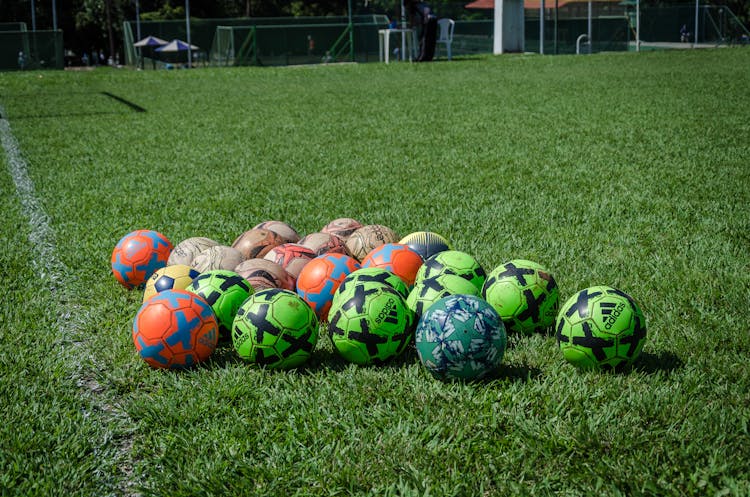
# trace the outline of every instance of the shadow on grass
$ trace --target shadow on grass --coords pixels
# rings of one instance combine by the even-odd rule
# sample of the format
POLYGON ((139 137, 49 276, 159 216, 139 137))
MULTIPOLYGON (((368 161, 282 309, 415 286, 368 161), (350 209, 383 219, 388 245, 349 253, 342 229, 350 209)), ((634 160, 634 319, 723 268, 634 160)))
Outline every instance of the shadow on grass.
POLYGON ((211 368, 218 368, 220 369, 232 364, 247 364, 237 353, 234 348, 231 341, 224 341, 220 341, 210 359, 205 366, 211 368))
POLYGON ((631 367, 633 371, 641 372, 647 374, 653 374, 660 373, 669 374, 678 369, 683 368, 684 362, 678 356, 670 352, 661 352, 654 354, 646 352, 642 352, 640 356, 631 367))
MULTIPOLYGON (((322 346, 318 346, 308 360, 300 367, 289 370, 277 370, 286 374, 311 375, 325 372, 340 373, 351 367, 352 363, 347 360, 334 350, 329 343, 322 346)), ((524 383, 541 377, 542 373, 540 369, 517 364, 502 364, 498 368, 482 378, 474 380, 456 380, 471 383, 483 383, 511 381, 524 383)), ((232 365, 254 366, 238 356, 231 341, 222 341, 218 345, 210 360, 202 366, 204 367, 220 369, 232 365)), ((363 368, 373 368, 389 370, 401 370, 421 363, 413 340, 400 355, 384 362, 361 366, 363 368)))
POLYGON ((541 377, 542 373, 541 369, 527 366, 525 365, 503 364, 492 373, 480 381, 509 381, 525 383, 531 380, 537 379, 541 377))

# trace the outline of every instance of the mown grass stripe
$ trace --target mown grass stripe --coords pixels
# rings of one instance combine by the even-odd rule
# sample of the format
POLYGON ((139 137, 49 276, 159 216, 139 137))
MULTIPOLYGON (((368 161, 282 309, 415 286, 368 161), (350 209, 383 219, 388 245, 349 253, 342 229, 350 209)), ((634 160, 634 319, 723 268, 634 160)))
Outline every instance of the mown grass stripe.
MULTIPOLYGON (((28 165, 22 155, 20 145, 13 134, 7 119, 0 117, 0 142, 6 153, 9 171, 22 207, 22 212, 28 220, 30 226, 29 241, 36 250, 32 264, 42 280, 46 282, 53 297, 54 312, 57 330, 62 343, 72 345, 72 349, 64 347, 57 348, 64 356, 65 362, 71 369, 77 384, 90 404, 92 414, 102 413, 102 424, 115 423, 118 419, 130 424, 128 416, 101 395, 104 389, 92 375, 86 373, 83 364, 87 362, 95 364, 95 357, 86 346, 85 331, 88 313, 78 302, 79 298, 68 283, 73 273, 58 256, 54 231, 50 224, 50 220, 37 195, 33 182, 28 173, 28 165)), ((132 464, 131 459, 132 437, 125 436, 119 441, 114 456, 123 476, 114 485, 120 495, 137 495, 131 488, 132 464)), ((102 440, 100 446, 102 455, 108 452, 108 440, 102 440)), ((0 116, 5 116, 5 109, 0 105, 0 116)))

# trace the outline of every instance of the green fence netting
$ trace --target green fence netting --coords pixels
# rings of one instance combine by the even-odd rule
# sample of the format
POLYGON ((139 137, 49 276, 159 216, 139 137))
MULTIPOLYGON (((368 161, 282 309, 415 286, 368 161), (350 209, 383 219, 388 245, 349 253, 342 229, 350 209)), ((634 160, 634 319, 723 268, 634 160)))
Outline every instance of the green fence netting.
MULTIPOLYGON (((365 62, 378 60, 378 30, 387 26, 388 18, 382 14, 354 15, 351 32, 346 16, 322 17, 246 18, 226 19, 190 19, 191 42, 199 47, 193 54, 194 65, 234 66, 239 65, 287 65, 350 61, 365 62)), ((634 50, 636 29, 634 0, 624 0, 618 3, 593 3, 591 13, 591 40, 586 39, 585 52, 634 50)), ((544 54, 576 53, 578 38, 590 31, 587 3, 577 3, 567 8, 546 8, 544 12, 544 54)), ((641 7, 640 40, 656 44, 678 42, 683 24, 692 32, 695 20, 695 4, 683 4, 641 7)), ((727 7, 699 6, 699 43, 715 44, 748 42, 750 33, 727 7)), ((493 22, 491 18, 471 20, 456 20, 452 49, 454 57, 493 52, 493 22)), ((188 54, 158 55, 151 49, 136 50, 133 46, 136 21, 127 21, 124 26, 125 64, 147 68, 163 67, 168 63, 185 63, 188 54)), ((152 35, 167 40, 187 38, 185 20, 140 22, 141 37, 152 35)), ((540 52, 539 9, 526 9, 524 26, 525 51, 540 52)), ((444 56, 442 47, 438 46, 437 56, 444 56)))
POLYGON ((40 31, 27 31, 24 23, 8 23, 16 25, 17 30, 0 29, 0 70, 15 70, 26 69, 64 69, 63 34, 61 30, 55 31, 50 30, 40 31), (18 59, 22 53, 23 65, 18 59))
MULTIPOLYGON (((326 17, 205 19, 190 19, 191 43, 199 48, 194 54, 198 64, 228 65, 227 57, 231 57, 231 64, 244 65, 255 62, 267 65, 279 65, 324 62, 331 56, 337 41, 348 28, 348 18, 343 16, 326 17), (252 61, 249 62, 247 48, 254 42, 252 61)), ((377 28, 386 26, 387 18, 379 15, 353 16, 354 59, 358 61, 367 61, 378 57, 377 28)), ((125 61, 127 65, 139 65, 142 56, 146 61, 141 65, 145 68, 163 66, 163 57, 145 48, 140 54, 133 46, 136 27, 134 20, 124 23, 125 61)), ((141 37, 152 35, 168 41, 174 39, 186 39, 186 25, 184 20, 169 21, 140 22, 141 37)), ((349 46, 337 60, 351 60, 349 46)))

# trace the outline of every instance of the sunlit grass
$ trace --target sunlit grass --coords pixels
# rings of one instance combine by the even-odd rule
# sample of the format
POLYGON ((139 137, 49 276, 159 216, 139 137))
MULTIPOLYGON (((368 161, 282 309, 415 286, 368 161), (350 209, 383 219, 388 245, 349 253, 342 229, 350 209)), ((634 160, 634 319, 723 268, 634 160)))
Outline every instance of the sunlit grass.
POLYGON ((713 51, 546 57, 524 56, 470 59, 425 65, 377 64, 297 68, 255 68, 185 71, 0 74, 0 102, 22 149, 40 201, 56 234, 56 251, 71 273, 67 286, 85 315, 79 335, 83 372, 75 362, 70 343, 55 337, 55 300, 34 262, 36 251, 9 175, 3 172, 2 268, 7 290, 0 336, 0 386, 6 418, 0 444, 0 489, 22 495, 75 487, 74 494, 101 495, 129 480, 146 495, 503 495, 748 495, 749 333, 750 213, 748 50, 725 49, 713 51), (413 354, 384 367, 360 368, 342 363, 324 337, 308 368, 295 372, 271 372, 249 367, 224 348, 205 366, 180 374, 151 371, 135 354, 129 330, 142 296, 119 287, 109 272, 109 253, 123 233, 142 228, 158 229, 173 241, 204 235, 226 244, 262 220, 281 219, 307 234, 342 216, 388 225, 401 235, 427 228, 447 236, 456 248, 473 254, 488 270, 511 258, 533 259, 552 269, 564 299, 586 286, 608 283, 632 294, 646 313, 649 333, 643 356, 627 374, 583 374, 565 364, 551 335, 512 339, 503 367, 490 382, 445 385, 431 379, 413 354), (140 113, 103 93, 108 92, 146 109, 140 113), (80 379, 96 380, 100 392, 78 386, 80 379), (88 412, 92 404, 111 412, 88 412), (39 471, 44 463, 61 471, 39 471))

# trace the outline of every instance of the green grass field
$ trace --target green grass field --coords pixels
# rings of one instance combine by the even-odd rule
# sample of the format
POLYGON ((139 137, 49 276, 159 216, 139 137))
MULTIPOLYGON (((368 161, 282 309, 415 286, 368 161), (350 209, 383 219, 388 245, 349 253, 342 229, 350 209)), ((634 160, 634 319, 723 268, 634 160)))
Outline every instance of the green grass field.
POLYGON ((15 156, 2 153, 0 181, 3 292, 0 325, 0 495, 301 495, 629 495, 750 495, 750 319, 750 71, 750 50, 723 49, 578 57, 502 56, 421 65, 391 64, 148 72, 121 71, 0 73, 0 110, 19 146, 15 156), (485 382, 444 384, 433 380, 413 353, 382 367, 349 366, 335 356, 326 336, 306 369, 275 373, 249 366, 224 347, 206 365, 181 373, 150 370, 135 354, 130 327, 141 302, 141 292, 123 290, 110 274, 109 256, 119 237, 135 229, 157 229, 176 243, 190 236, 206 236, 227 244, 259 222, 278 218, 309 234, 339 216, 387 225, 401 235, 420 230, 436 231, 479 260, 487 271, 512 258, 534 259, 552 269, 564 300, 583 287, 606 283, 632 294, 646 313, 649 335, 643 354, 632 369, 622 374, 582 373, 564 362, 553 336, 513 337, 498 376, 485 382), (141 113, 109 94, 141 107, 141 113))

